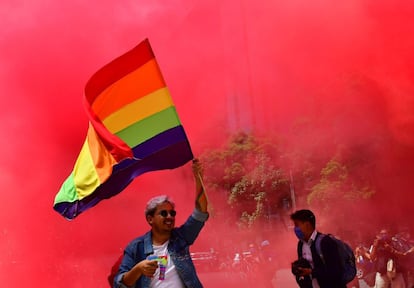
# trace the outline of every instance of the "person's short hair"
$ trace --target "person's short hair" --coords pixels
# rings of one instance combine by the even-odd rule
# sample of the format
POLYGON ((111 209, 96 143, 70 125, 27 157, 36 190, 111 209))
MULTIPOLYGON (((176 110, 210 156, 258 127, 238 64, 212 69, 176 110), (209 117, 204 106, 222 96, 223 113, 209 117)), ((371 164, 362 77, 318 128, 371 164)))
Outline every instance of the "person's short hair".
POLYGON ((147 203, 145 210, 145 215, 146 217, 149 215, 153 217, 157 208, 160 204, 167 203, 171 204, 173 208, 175 208, 175 204, 174 202, 169 196, 165 195, 160 195, 162 196, 157 196, 150 199, 147 203))
POLYGON ((310 222, 313 228, 315 228, 316 224, 316 219, 314 214, 311 210, 305 209, 301 209, 303 210, 298 210, 291 214, 290 216, 291 220, 296 221, 294 220, 305 222, 310 222))

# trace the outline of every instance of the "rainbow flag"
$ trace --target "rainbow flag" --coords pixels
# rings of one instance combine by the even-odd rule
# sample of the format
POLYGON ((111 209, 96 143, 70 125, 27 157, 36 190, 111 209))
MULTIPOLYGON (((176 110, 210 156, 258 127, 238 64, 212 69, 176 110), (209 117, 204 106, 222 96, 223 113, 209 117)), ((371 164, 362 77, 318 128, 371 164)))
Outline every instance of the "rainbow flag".
POLYGON ((148 40, 146 39, 133 49, 105 66, 93 75, 86 85, 84 102, 89 120, 89 126, 86 139, 75 164, 73 171, 63 184, 55 199, 53 208, 67 219, 73 219, 81 213, 94 206, 100 201, 111 197, 119 193, 130 184, 134 178, 146 172, 165 169, 172 169, 183 165, 193 158, 191 148, 148 40))

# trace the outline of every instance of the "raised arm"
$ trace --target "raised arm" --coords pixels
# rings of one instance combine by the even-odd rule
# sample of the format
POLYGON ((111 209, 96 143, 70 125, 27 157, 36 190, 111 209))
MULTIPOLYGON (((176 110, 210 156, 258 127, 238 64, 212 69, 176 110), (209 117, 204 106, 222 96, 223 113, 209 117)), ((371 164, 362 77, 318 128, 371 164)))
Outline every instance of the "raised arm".
POLYGON ((196 192, 195 199, 195 207, 202 212, 207 213, 208 209, 208 201, 207 196, 205 192, 205 188, 203 182, 203 173, 202 166, 200 162, 196 157, 194 160, 193 158, 192 170, 194 175, 196 187, 195 192, 196 192))

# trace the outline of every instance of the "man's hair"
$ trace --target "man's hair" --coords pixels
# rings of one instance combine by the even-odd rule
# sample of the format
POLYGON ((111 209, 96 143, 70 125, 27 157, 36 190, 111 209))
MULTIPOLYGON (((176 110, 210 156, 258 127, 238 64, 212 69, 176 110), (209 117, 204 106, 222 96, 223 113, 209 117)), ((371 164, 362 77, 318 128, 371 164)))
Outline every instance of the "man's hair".
POLYGON ((160 195, 162 196, 158 196, 154 197, 148 201, 145 210, 145 216, 152 215, 150 216, 154 216, 156 210, 159 204, 168 203, 172 205, 173 208, 175 208, 175 204, 171 198, 169 196, 165 195, 160 195))
POLYGON ((316 224, 316 220, 315 216, 312 211, 305 209, 301 209, 303 210, 298 210, 292 214, 290 216, 291 220, 296 221, 294 220, 305 222, 310 222, 313 228, 315 228, 316 224))

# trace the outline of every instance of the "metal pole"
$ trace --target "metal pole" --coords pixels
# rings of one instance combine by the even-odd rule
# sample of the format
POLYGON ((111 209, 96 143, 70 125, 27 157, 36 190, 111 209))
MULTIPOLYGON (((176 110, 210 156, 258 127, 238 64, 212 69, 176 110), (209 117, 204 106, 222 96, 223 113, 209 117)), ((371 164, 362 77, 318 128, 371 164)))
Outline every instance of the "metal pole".
POLYGON ((289 170, 290 174, 290 189, 291 195, 292 207, 292 211, 295 212, 296 210, 296 205, 295 194, 293 182, 292 170, 291 169, 289 170))

